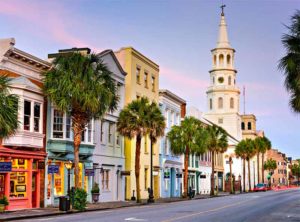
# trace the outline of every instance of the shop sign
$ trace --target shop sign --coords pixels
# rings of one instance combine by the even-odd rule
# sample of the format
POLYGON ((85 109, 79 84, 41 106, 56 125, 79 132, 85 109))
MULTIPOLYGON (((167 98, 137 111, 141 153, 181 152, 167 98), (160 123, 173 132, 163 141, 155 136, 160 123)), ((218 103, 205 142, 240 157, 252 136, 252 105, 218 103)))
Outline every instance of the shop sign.
POLYGON ((165 179, 169 179, 170 177, 170 172, 164 172, 164 177, 165 179))
POLYGON ((85 176, 94 176, 94 169, 85 169, 85 176))
POLYGON ((48 165, 48 174, 54 174, 59 172, 59 165, 48 165))
POLYGON ((12 163, 10 162, 0 162, 0 172, 11 172, 12 170, 12 163))
POLYGON ((176 178, 182 178, 182 173, 177 173, 176 176, 176 178))

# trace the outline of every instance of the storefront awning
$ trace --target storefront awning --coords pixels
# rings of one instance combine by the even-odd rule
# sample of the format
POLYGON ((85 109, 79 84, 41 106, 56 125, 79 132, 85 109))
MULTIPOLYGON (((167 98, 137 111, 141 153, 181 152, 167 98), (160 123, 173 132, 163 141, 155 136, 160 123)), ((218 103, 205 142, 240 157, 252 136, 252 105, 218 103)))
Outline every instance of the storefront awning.
POLYGON ((23 158, 33 159, 37 159, 44 160, 47 155, 47 153, 41 150, 33 151, 28 151, 24 149, 24 150, 8 148, 4 147, 0 147, 0 157, 11 157, 20 158, 25 159, 23 158))

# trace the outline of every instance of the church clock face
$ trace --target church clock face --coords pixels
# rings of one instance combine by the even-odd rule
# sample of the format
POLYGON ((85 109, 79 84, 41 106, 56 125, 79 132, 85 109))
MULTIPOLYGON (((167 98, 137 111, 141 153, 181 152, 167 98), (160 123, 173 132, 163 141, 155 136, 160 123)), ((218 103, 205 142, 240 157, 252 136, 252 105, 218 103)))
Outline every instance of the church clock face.
POLYGON ((223 77, 219 77, 218 80, 219 83, 223 83, 224 82, 224 78, 223 77))

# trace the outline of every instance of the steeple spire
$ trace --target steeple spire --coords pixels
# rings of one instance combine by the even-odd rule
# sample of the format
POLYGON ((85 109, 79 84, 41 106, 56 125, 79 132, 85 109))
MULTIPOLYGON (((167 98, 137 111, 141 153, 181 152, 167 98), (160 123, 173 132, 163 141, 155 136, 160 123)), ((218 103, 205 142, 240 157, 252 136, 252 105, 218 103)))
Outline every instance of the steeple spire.
POLYGON ((223 5, 220 7, 222 11, 221 14, 221 19, 219 27, 219 36, 216 49, 217 48, 231 48, 228 38, 227 29, 227 27, 225 19, 224 9, 226 6, 227 5, 223 5))

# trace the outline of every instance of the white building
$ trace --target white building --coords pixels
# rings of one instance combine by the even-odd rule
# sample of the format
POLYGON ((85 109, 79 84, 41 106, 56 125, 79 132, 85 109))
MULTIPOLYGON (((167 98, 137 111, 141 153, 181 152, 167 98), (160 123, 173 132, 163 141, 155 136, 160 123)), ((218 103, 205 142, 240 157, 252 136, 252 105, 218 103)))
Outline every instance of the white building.
POLYGON ((100 190, 100 195, 99 202, 124 200, 125 175, 124 171, 125 167, 124 146, 123 138, 117 133, 116 126, 117 119, 120 111, 124 106, 125 86, 124 87, 126 74, 119 63, 112 50, 105 50, 99 54, 100 57, 109 70, 113 73, 113 77, 116 82, 119 98, 118 109, 113 112, 108 112, 101 121, 96 119, 95 124, 95 149, 93 155, 94 181, 99 184, 100 190))

